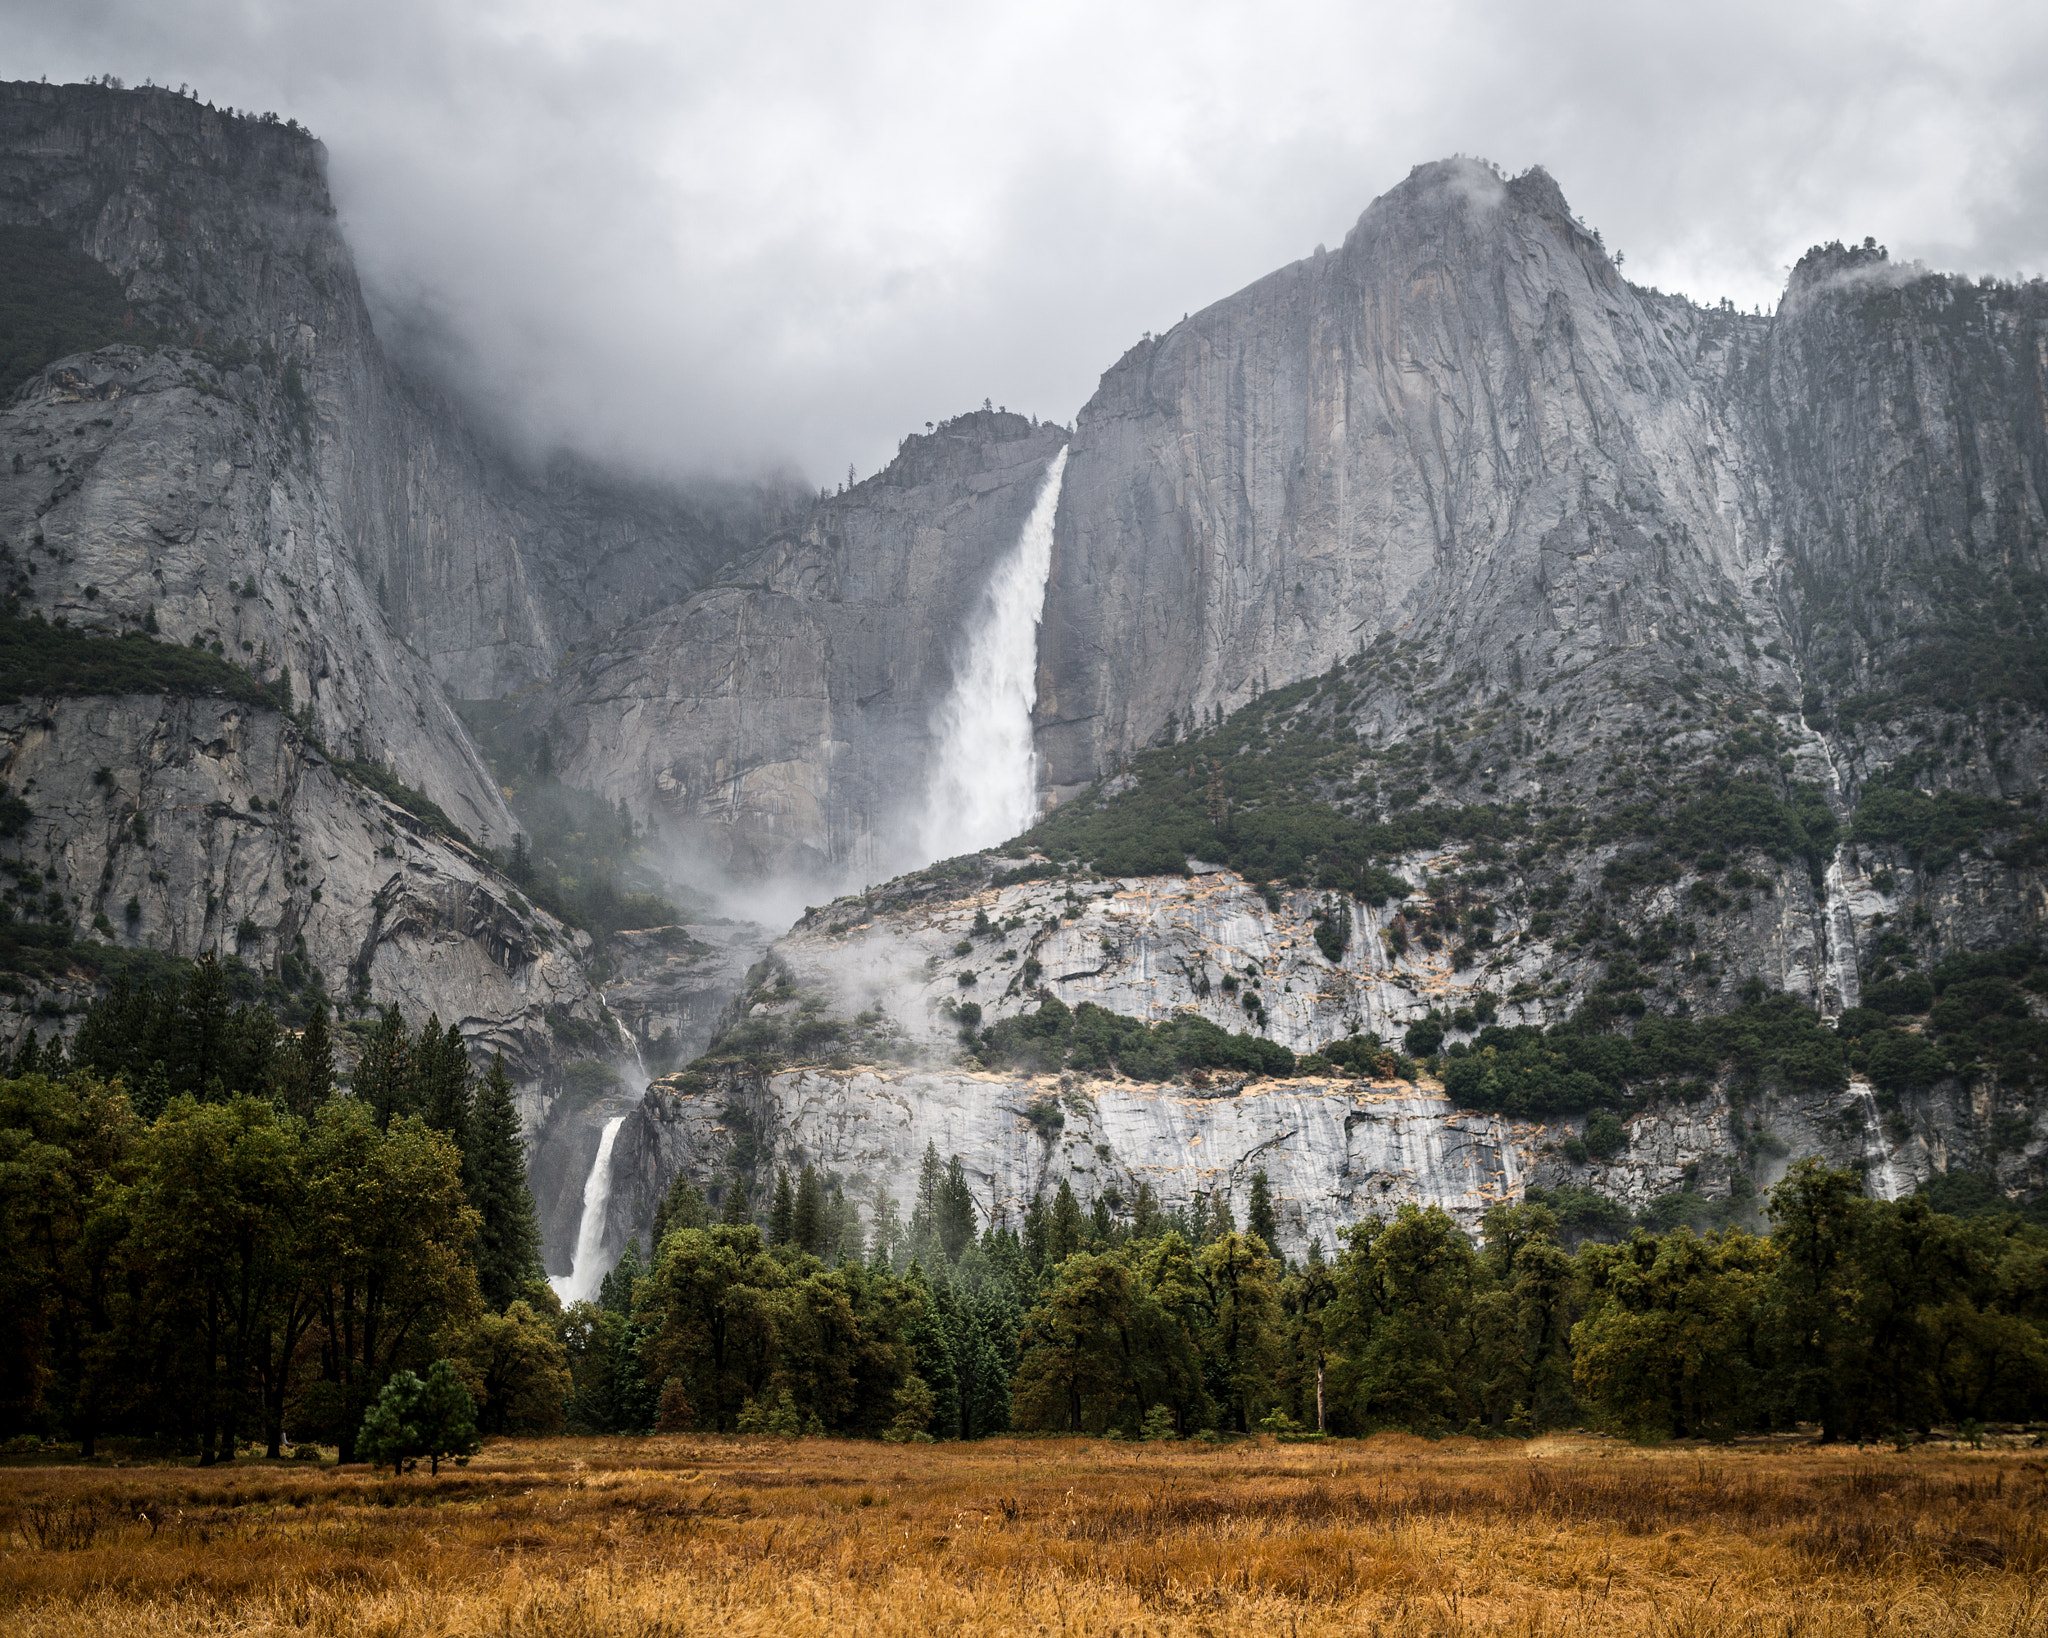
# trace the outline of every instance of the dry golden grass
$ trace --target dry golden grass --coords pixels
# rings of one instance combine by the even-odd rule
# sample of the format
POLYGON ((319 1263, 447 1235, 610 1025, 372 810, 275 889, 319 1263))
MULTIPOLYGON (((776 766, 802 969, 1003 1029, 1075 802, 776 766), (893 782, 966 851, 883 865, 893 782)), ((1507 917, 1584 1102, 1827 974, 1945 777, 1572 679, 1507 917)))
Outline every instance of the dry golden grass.
POLYGON ((2048 1461, 2035 1454, 1643 1451, 1587 1439, 1488 1444, 1384 1436, 1361 1443, 1168 1447, 1040 1440, 929 1447, 708 1437, 495 1443, 465 1470, 394 1478, 288 1468, 0 1468, 0 1638, 125 1638, 138 1634, 545 1635, 774 1634, 1205 1634, 1568 1635, 1625 1632, 1672 1638, 1842 1638, 1979 1633, 2048 1638, 2048 1461))

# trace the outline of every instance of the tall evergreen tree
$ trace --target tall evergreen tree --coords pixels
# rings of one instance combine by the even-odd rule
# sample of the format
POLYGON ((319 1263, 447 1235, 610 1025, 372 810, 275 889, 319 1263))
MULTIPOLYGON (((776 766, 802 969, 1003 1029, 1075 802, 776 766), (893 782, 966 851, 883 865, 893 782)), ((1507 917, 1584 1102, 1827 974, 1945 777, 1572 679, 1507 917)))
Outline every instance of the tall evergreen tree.
POLYGON ((227 1037, 231 1000, 218 966, 210 951, 201 955, 188 979, 178 1018, 178 1051, 168 1058, 177 1091, 205 1098, 211 1082, 218 1078, 225 1082, 227 1037))
POLYGON ((314 995, 305 1026, 295 1041, 282 1054, 277 1080, 279 1093, 288 1111, 308 1119, 331 1094, 333 1086, 333 1052, 325 997, 314 995))
POLYGON ((975 1236, 977 1212, 972 1190, 965 1177, 961 1157, 956 1153, 950 1158, 939 1188, 937 1229, 945 1255, 949 1261, 957 1261, 975 1236))
POLYGON ((1276 1248, 1278 1230, 1268 1177, 1264 1168, 1255 1171, 1251 1184, 1247 1220, 1248 1229, 1263 1241, 1269 1250, 1276 1248))
POLYGON ((1079 1250, 1084 1236, 1083 1215, 1068 1179, 1063 1178, 1054 1200, 1047 1236, 1048 1266, 1055 1266, 1079 1250))
POLYGON ((909 1224, 909 1237, 913 1256, 922 1260, 940 1249, 939 1230, 942 1192, 945 1172, 934 1142, 929 1141, 921 1163, 917 1196, 912 1208, 909 1224))
POLYGON ((658 1259, 660 1247, 669 1232, 676 1229, 706 1227, 709 1220, 707 1208, 702 1194, 685 1174, 678 1173, 656 1211, 653 1227, 653 1238, 650 1261, 658 1259))
POLYGON ((801 1251, 818 1254, 827 1249, 824 1244, 824 1203, 821 1186, 814 1166, 805 1164, 797 1182, 790 1222, 789 1240, 801 1251))
POLYGON ((839 1206, 839 1227, 836 1245, 838 1262, 860 1264, 867 1251, 858 1202, 846 1200, 841 1192, 834 1188, 839 1206))
POLYGON ((770 1245, 779 1246, 789 1243, 794 1229, 795 1204, 793 1187, 787 1168, 779 1168, 768 1224, 768 1241, 770 1245))
POLYGON ((729 1178, 725 1188, 719 1222, 724 1226, 744 1227, 752 1221, 749 1209, 748 1191, 743 1179, 736 1173, 729 1178))
POLYGON ((470 1125, 472 1144, 465 1169, 471 1175, 470 1202, 481 1216, 476 1259, 479 1290, 489 1308, 501 1311, 520 1296, 526 1284, 541 1277, 539 1227, 528 1183, 517 1115, 512 1102, 512 1086, 501 1055, 494 1055, 490 1070, 479 1085, 470 1125))
POLYGON ((396 1006, 385 1008, 377 1029, 359 1059, 352 1082, 354 1096, 368 1107, 379 1126, 387 1128, 394 1117, 418 1111, 413 1107, 411 1067, 413 1043, 396 1006))
POLYGON ((447 1133, 467 1155, 473 1147, 468 1130, 472 1124, 473 1076, 467 1049, 457 1028, 451 1024, 444 1032, 436 1014, 431 1014, 420 1032, 410 1063, 410 1103, 430 1127, 447 1133))

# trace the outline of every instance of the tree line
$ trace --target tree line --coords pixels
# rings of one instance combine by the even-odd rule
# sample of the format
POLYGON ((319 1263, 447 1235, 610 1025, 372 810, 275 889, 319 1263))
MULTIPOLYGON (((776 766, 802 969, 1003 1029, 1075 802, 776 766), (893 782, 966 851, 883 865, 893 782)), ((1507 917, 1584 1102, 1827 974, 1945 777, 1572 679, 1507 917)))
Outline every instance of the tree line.
POLYGON ((119 990, 96 1006, 70 1047, 25 1047, 0 1087, 0 1227, 13 1254, 0 1268, 0 1438, 139 1439, 207 1461, 319 1440, 348 1460, 459 1452, 471 1432, 680 1429, 945 1439, 1034 1430, 1155 1439, 1265 1430, 1296 1437, 1403 1429, 1519 1433, 1590 1421, 1640 1436, 1716 1436, 1809 1423, 1840 1439, 2048 1414, 2048 1232, 2010 1212, 1950 1216, 1928 1199, 1871 1200, 1854 1175, 1801 1161, 1768 1196, 1769 1232, 1673 1230, 1571 1249, 1546 1203, 1500 1204, 1470 1237, 1441 1209, 1403 1206, 1293 1260, 1278 1256, 1274 1200, 1260 1173, 1237 1211, 1221 1192, 1163 1210, 1149 1187, 1084 1203, 1064 1181, 1010 1222, 988 1220, 961 1161, 928 1148, 908 1207, 810 1167, 782 1173, 758 1203, 737 1176, 704 1191, 680 1178, 660 1206, 649 1250, 631 1242, 593 1301, 563 1310, 542 1277, 509 1080, 500 1061, 478 1075, 454 1030, 384 1014, 343 1091, 313 1029, 282 1039, 195 970, 181 985, 119 990))
POLYGON ((1493 1207, 1475 1240, 1441 1209, 1411 1206, 1354 1225, 1337 1248, 1289 1261, 1274 1254, 1273 1202, 1261 1173, 1242 1229, 1221 1197, 1162 1213, 1144 1189, 1132 1212, 1082 1207, 1068 1184, 1030 1206, 1021 1225, 980 1228, 959 1166, 928 1152, 910 1221, 894 1232, 895 1204, 878 1195, 864 1258, 858 1210, 813 1177, 780 1178, 766 1228, 749 1220, 738 1184, 726 1184, 719 1222, 689 1182, 671 1192, 651 1264, 631 1246, 588 1321, 606 1345, 581 1353, 572 1423, 605 1432, 667 1427, 949 1438, 1034 1430, 1152 1438, 1266 1430, 1297 1438, 1380 1430, 1528 1432, 1591 1421, 1637 1436, 1715 1437, 1814 1423, 1827 1438, 1866 1439, 2048 1413, 2048 1233, 2008 1212, 1956 1218, 1919 1196, 1892 1203, 1866 1197, 1855 1175, 1801 1161, 1769 1195, 1770 1233, 1637 1230, 1625 1242, 1565 1249, 1555 1212, 1536 1202, 1493 1207))
POLYGON ((347 1093, 337 1089, 323 1008, 297 1037, 285 1037, 262 1007, 230 1006, 211 962, 201 962, 179 983, 116 987, 85 1017, 70 1047, 25 1039, 0 1086, 0 1229, 11 1254, 0 1267, 0 1437, 66 1436, 90 1456, 103 1436, 141 1437, 212 1463, 254 1440, 276 1456, 290 1443, 323 1440, 353 1458, 369 1412, 394 1376, 447 1361, 461 1376, 490 1429, 558 1420, 570 1384, 557 1303, 544 1279, 510 1079, 500 1058, 477 1074, 458 1032, 430 1017, 416 1032, 388 1010, 368 1041, 347 1093))

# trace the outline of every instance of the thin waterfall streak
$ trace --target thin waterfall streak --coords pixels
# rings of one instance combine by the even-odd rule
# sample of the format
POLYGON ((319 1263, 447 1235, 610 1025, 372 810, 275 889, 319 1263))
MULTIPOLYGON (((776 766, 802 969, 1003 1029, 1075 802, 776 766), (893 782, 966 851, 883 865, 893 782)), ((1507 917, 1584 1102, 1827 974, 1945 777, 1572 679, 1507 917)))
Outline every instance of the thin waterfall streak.
POLYGON ((551 1285, 564 1305, 591 1298, 607 1271, 598 1266, 602 1256, 606 1211, 609 1200, 611 1177, 611 1157, 617 1134, 625 1118, 623 1114, 610 1117, 602 1129, 598 1148, 584 1186, 582 1211, 570 1274, 549 1279, 551 1285))
POLYGON ((924 859, 942 858, 1001 842, 1027 828, 1036 820, 1037 764, 1031 721, 1037 690, 1038 635, 1051 561, 1053 534, 1067 456, 1064 446, 1051 462, 1013 552, 998 565, 984 591, 961 656, 955 684, 936 717, 936 743, 919 834, 924 859))

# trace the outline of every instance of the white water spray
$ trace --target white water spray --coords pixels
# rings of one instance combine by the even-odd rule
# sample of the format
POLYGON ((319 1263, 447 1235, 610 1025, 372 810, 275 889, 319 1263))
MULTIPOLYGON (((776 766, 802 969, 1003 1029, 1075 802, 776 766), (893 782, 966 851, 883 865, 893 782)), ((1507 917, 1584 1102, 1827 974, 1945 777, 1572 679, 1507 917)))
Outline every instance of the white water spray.
MULTIPOLYGON (((647 1069, 636 1032, 622 1024, 620 1028, 634 1054, 638 1084, 637 1091, 643 1094, 651 1083, 652 1078, 647 1069)), ((610 1011, 608 995, 600 989, 599 995, 607 1010, 610 1011)))
POLYGON ((1897 1200, 1907 1192, 1907 1180, 1902 1178, 1886 1137, 1874 1090, 1868 1083, 1852 1079, 1848 1094, 1858 1107, 1864 1123, 1864 1153, 1867 1185, 1871 1193, 1886 1201, 1897 1200))
POLYGON ((1843 846, 1838 845, 1824 875, 1827 896, 1822 932, 1826 985, 1819 1003, 1823 1015, 1833 1017, 1860 1003, 1860 982, 1857 968, 1855 916, 1842 863, 1843 846))
POLYGON ((1036 699, 1038 633, 1051 559, 1053 530, 1068 452, 1063 446, 1049 466, 1016 547, 992 574, 969 630, 954 687, 936 716, 937 744, 926 791, 919 841, 925 860, 944 858, 1004 841, 1036 820, 1037 768, 1030 718, 1036 699))
POLYGON ((564 1305, 592 1298, 608 1269, 600 1267, 611 1178, 611 1159, 614 1143, 625 1118, 623 1114, 610 1117, 603 1127, 595 1157, 584 1188, 582 1211, 570 1274, 551 1278, 549 1282, 564 1305))

